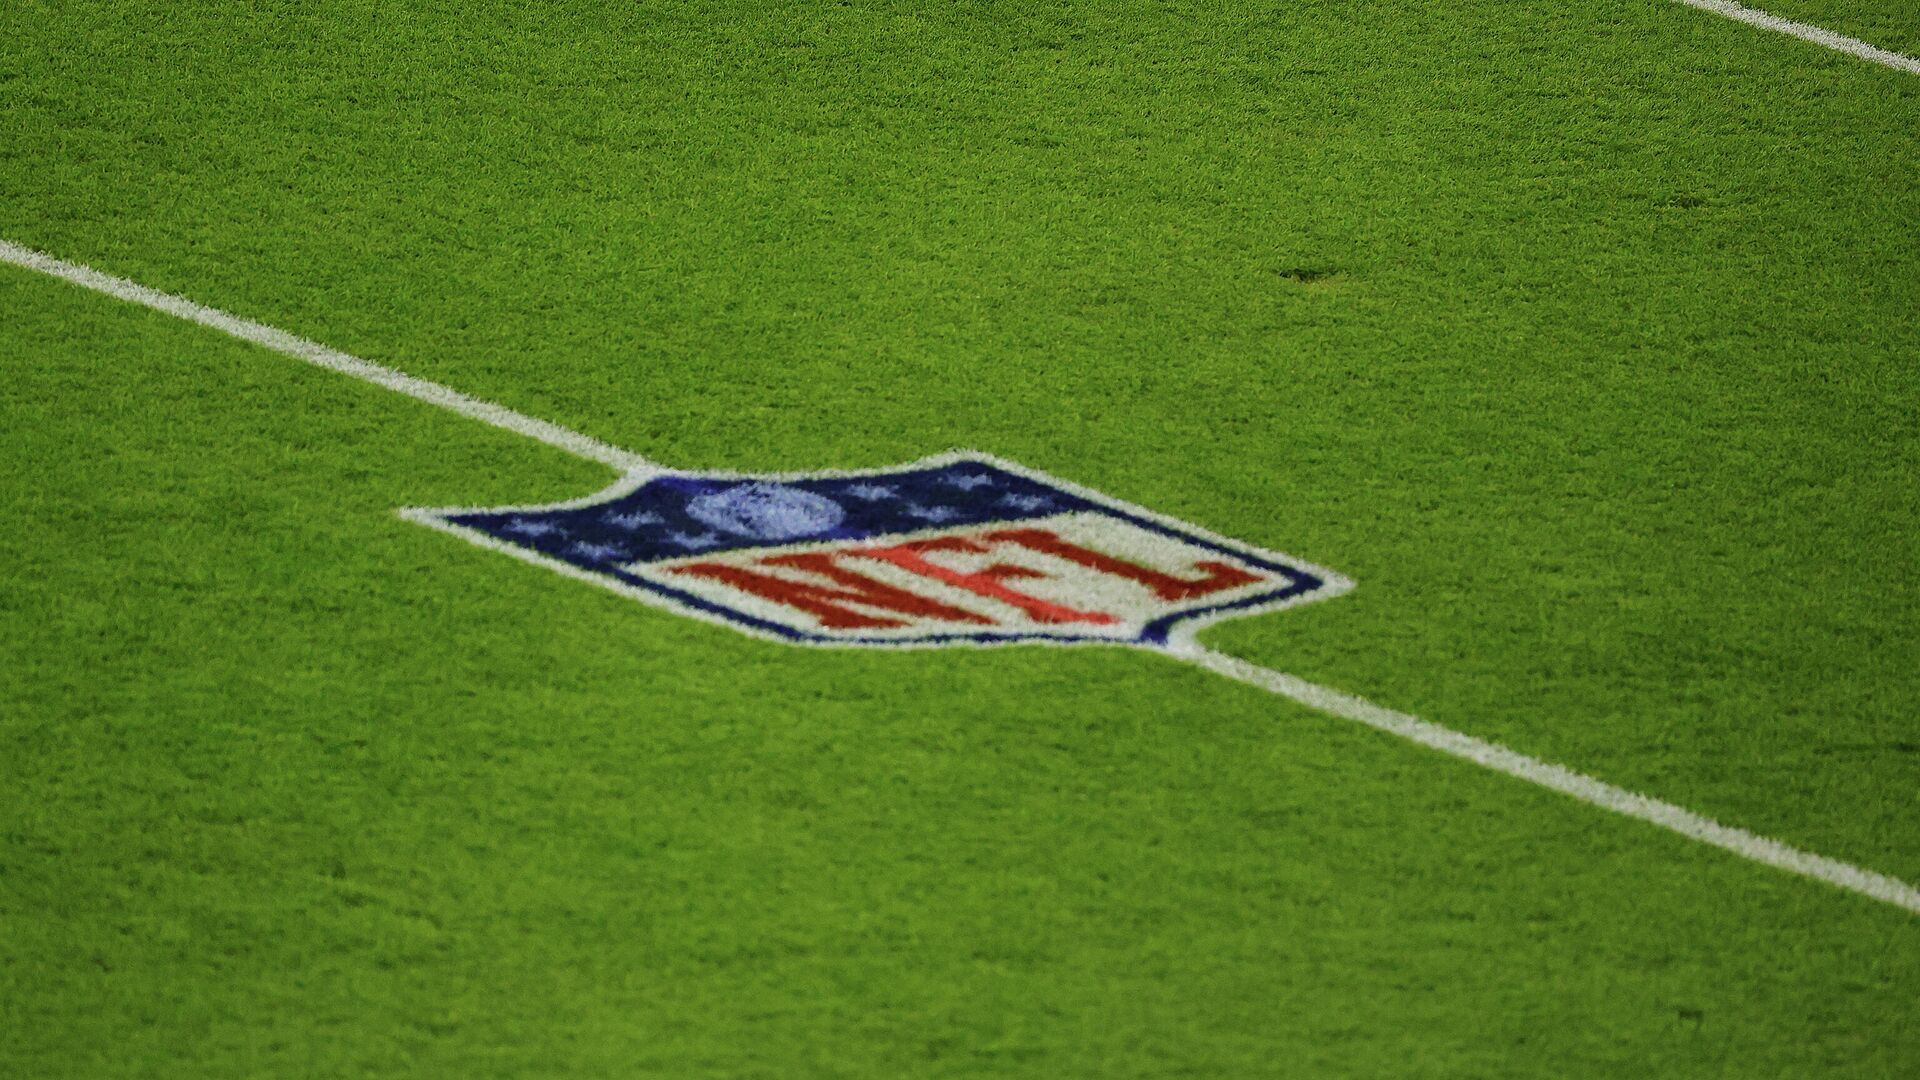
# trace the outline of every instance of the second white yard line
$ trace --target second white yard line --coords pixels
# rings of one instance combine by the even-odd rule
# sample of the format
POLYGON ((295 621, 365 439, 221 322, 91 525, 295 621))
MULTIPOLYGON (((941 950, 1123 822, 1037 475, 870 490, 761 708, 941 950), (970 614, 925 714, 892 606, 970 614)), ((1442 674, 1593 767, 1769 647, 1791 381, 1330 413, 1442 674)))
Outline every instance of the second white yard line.
MULTIPOLYGON (((1156 651, 1338 717, 1350 720, 1613 812, 1644 821, 1761 864, 1803 875, 1920 914, 1920 890, 1899 880, 1717 822, 1673 804, 1628 791, 1559 766, 1351 695, 1196 645, 1156 651)), ((338 351, 277 329, 1 240, 0 260, 215 329, 312 364, 348 374, 627 472, 665 468, 644 457, 555 425, 338 351)))
POLYGON ((1813 25, 1788 19, 1726 0, 1677 0, 1688 6, 1713 13, 1756 27, 1788 35, 1894 69, 1920 75, 1920 60, 1901 53, 1881 48, 1860 40, 1813 25))
POLYGON ((1683 836, 1763 864, 1822 880, 1920 914, 1920 890, 1899 880, 1720 823, 1680 806, 1633 792, 1557 765, 1306 680, 1200 647, 1172 651, 1177 658, 1327 713, 1347 719, 1510 776, 1557 791, 1586 803, 1663 827, 1683 836))

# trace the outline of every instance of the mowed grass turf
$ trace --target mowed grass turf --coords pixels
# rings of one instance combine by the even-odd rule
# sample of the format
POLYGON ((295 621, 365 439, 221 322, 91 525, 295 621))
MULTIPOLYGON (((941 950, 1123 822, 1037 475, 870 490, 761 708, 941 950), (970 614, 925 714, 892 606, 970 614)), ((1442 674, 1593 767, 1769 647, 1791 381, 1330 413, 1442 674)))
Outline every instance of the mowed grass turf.
MULTIPOLYGON (((1918 79, 1666 3, 1577 3, 1524 13, 1507 4, 1204 6, 661 7, 620 14, 506 9, 15 7, 0 56, 0 236, 195 298, 687 467, 781 470, 887 464, 960 444, 994 452, 1355 576, 1353 595, 1211 630, 1208 643, 1832 856, 1920 882, 1920 492, 1918 79)), ((0 1074, 27 1076, 1894 1076, 1920 1057, 1920 924, 1908 912, 1751 864, 1138 651, 1022 649, 894 654, 786 649, 657 611, 396 519, 395 506, 536 502, 593 491, 607 471, 418 403, 45 278, 3 267, 0 636, 0 1074)))

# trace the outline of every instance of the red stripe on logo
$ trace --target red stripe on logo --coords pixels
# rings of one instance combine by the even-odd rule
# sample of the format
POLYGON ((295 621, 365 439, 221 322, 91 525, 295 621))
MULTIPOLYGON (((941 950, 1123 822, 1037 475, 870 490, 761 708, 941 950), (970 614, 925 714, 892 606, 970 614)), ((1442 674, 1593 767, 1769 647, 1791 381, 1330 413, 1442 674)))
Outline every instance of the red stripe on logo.
POLYGON ((1013 578, 1044 578, 1049 576, 1039 570, 1008 564, 997 564, 972 572, 963 572, 931 562, 923 553, 934 551, 961 551, 982 554, 990 550, 989 546, 964 537, 949 536, 879 548, 855 549, 847 554, 885 561, 910 572, 1019 608, 1036 622, 1052 624, 1069 623, 1114 624, 1120 620, 1108 613, 1080 610, 1017 591, 1001 583, 1013 578))
POLYGON ((917 618, 987 625, 995 625, 992 619, 909 592, 835 565, 835 553, 808 552, 762 559, 763 564, 801 569, 836 582, 834 586, 783 577, 718 562, 695 563, 672 568, 671 572, 716 580, 740 590, 815 615, 823 627, 834 629, 889 628, 908 625, 903 620, 861 613, 848 605, 893 612, 917 618))
POLYGON ((1189 599, 1235 588, 1263 580, 1261 576, 1223 562, 1204 560, 1193 565, 1206 574, 1196 579, 1181 578, 1074 544, 1045 529, 1013 529, 987 533, 986 539, 1008 542, 1079 564, 1103 573, 1132 580, 1145 586, 1163 600, 1173 601, 1189 599))

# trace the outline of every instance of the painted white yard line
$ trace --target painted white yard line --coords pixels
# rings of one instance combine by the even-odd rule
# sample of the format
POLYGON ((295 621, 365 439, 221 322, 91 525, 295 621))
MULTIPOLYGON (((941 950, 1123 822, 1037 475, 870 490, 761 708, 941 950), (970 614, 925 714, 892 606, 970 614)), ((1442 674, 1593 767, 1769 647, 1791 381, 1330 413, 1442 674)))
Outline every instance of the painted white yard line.
MULTIPOLYGON (((1632 792, 1495 744, 1303 679, 1182 641, 1163 650, 1167 655, 1316 709, 1405 739, 1507 775, 1557 791, 1594 806, 1632 817, 1759 863, 1812 878, 1920 914, 1920 889, 1885 875, 1800 850, 1777 841, 1718 823, 1678 806, 1632 792)), ((357 377, 630 473, 664 468, 651 460, 569 430, 351 356, 288 333, 0 240, 0 260, 219 330, 295 358, 357 377)))
POLYGON ((1721 824, 1677 805, 1641 795, 1557 765, 1306 680, 1195 645, 1172 650, 1180 658, 1201 667, 1295 701, 1316 710, 1347 719, 1507 775, 1565 794, 1588 804, 1656 825, 1688 838, 1772 867, 1818 879, 1920 914, 1920 889, 1888 876, 1805 851, 1748 831, 1721 824))
POLYGON ((648 459, 562 427, 462 393, 445 386, 367 361, 281 330, 77 264, 67 262, 0 239, 0 261, 34 270, 104 294, 211 328, 305 362, 358 378, 468 417, 522 435, 625 472, 660 468, 648 459))
POLYGON ((1901 53, 1881 48, 1860 40, 1813 25, 1788 19, 1726 0, 1678 0, 1678 2, 1759 28, 1784 34, 1848 54, 1867 61, 1910 73, 1920 74, 1920 60, 1901 53))

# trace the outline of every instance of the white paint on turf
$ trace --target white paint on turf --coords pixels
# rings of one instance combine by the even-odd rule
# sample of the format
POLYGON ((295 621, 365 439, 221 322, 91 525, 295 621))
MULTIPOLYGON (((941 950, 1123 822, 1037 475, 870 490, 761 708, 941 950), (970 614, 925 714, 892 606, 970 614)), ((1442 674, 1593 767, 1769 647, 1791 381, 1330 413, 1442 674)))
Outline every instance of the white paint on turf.
POLYGON ((1878 47, 1863 41, 1810 24, 1798 22, 1725 0, 1678 0, 1683 4, 1763 29, 1784 34, 1891 68, 1920 75, 1920 59, 1878 47))
POLYGON ((1663 827, 1686 837, 1763 864, 1822 880, 1920 914, 1920 891, 1897 879, 1795 848, 1775 840, 1720 823, 1679 806, 1623 789, 1574 771, 1365 700, 1190 643, 1173 645, 1169 654, 1206 669, 1290 699, 1317 710, 1350 720, 1484 767, 1562 793, 1589 804, 1663 827))
MULTIPOLYGON (((1559 766, 1351 695, 1208 649, 1187 638, 1177 638, 1161 653, 1326 713, 1350 720, 1610 811, 1640 820, 1750 860, 1814 879, 1920 914, 1920 890, 1899 880, 1720 823, 1673 804, 1629 791, 1559 766)), ((637 483, 632 477, 663 469, 651 460, 572 431, 351 356, 285 332, 1 240, 0 260, 212 328, 295 358, 357 377, 629 473, 623 484, 637 483)), ((465 539, 598 585, 595 575, 494 540, 463 535, 465 539)), ((410 519, 459 535, 466 533, 420 511, 401 512, 410 519)), ((627 590, 642 602, 657 603, 637 590, 627 590)))
POLYGON ((211 328, 305 362, 349 375, 626 472, 660 469, 649 459, 494 403, 476 399, 445 386, 379 365, 280 330, 77 264, 67 262, 0 239, 0 261, 34 270, 104 294, 211 328))

